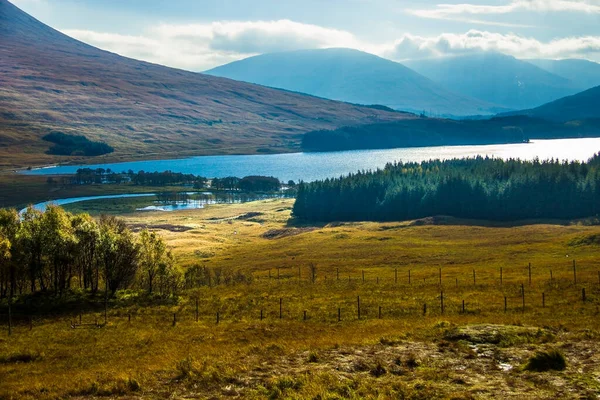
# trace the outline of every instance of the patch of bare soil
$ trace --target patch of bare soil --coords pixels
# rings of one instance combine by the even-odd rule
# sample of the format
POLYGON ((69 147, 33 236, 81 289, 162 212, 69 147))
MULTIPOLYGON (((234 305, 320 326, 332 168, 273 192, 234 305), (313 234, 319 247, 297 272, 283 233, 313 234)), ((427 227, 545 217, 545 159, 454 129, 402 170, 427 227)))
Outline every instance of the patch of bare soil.
POLYGON ((268 239, 277 239, 285 237, 293 236, 304 233, 316 230, 318 228, 310 227, 306 227, 304 228, 290 228, 272 229, 262 234, 261 237, 268 239))

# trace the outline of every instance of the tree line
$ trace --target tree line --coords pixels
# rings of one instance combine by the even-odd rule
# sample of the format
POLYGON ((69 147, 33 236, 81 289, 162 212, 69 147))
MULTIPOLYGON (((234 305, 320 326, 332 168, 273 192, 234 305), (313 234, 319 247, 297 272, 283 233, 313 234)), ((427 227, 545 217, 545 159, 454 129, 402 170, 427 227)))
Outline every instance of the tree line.
POLYGON ((576 122, 556 122, 525 116, 503 116, 480 120, 457 120, 434 118, 423 117, 392 122, 378 123, 357 126, 347 126, 332 130, 324 130, 308 132, 302 138, 302 148, 306 151, 332 151, 362 149, 379 149, 405 147, 460 145, 472 145, 525 142, 531 139, 543 139, 577 137, 597 137, 600 130, 600 119, 590 119, 576 122))
POLYGON ((21 214, 13 209, 0 209, 0 299, 35 293, 43 293, 60 296, 77 289, 94 295, 101 293, 113 297, 118 290, 133 289, 155 296, 168 297, 178 295, 180 291, 205 286, 226 285, 252 282, 252 276, 225 268, 194 265, 182 270, 160 235, 145 229, 136 234, 130 230, 122 219, 106 215, 96 219, 86 214, 72 214, 57 206, 51 205, 43 212, 31 207, 21 214))
POLYGON ((160 236, 145 229, 135 236, 123 220, 113 217, 101 217, 98 221, 86 214, 73 215, 56 206, 50 206, 43 212, 30 207, 21 215, 15 210, 0 209, 0 298, 12 297, 26 293, 45 292, 60 295, 76 287, 95 293, 101 290, 112 296, 117 290, 134 287, 162 295, 171 295, 182 287, 183 277, 171 253, 160 236))
POLYGON ((384 221, 414 219, 437 215, 446 215, 454 217, 505 221, 535 218, 547 218, 568 219, 594 216, 600 214, 600 156, 596 155, 587 162, 563 162, 556 160, 538 161, 505 160, 481 157, 443 161, 437 160, 414 163, 393 163, 380 170, 360 172, 339 178, 299 184, 292 215, 300 219, 316 221, 357 221, 361 220, 384 221))
MULTIPOLYGON (((155 172, 147 172, 143 171, 135 172, 131 170, 119 173, 115 172, 110 169, 99 168, 95 169, 87 168, 79 168, 74 175, 60 178, 64 184, 75 184, 79 185, 94 184, 113 183, 117 184, 128 183, 141 186, 154 186, 187 185, 200 189, 209 187, 216 190, 235 190, 251 192, 266 192, 277 191, 281 189, 282 183, 276 177, 258 176, 234 177, 214 178, 210 180, 202 176, 191 174, 185 174, 171 171, 155 172)), ((48 183, 55 183, 54 177, 49 177, 48 183)), ((293 186, 296 184, 292 181, 288 181, 288 186, 293 186)))
POLYGON ((505 143, 518 143, 528 141, 533 130, 530 126, 534 120, 526 117, 495 118, 490 120, 455 120, 423 117, 390 122, 341 127, 334 130, 324 130, 308 132, 302 137, 302 148, 306 151, 333 151, 363 149, 379 149, 405 147, 439 146, 454 145, 475 145, 505 143))

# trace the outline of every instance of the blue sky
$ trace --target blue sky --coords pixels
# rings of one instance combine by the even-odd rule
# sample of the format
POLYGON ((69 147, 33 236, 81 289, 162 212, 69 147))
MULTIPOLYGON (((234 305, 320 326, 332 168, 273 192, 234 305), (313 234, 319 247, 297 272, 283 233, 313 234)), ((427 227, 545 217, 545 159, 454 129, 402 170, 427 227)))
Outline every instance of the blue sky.
POLYGON ((13 0, 15 4, 45 23, 85 42, 126 56, 186 69, 200 71, 225 63, 261 53, 308 48, 347 47, 356 48, 398 61, 409 59, 445 56, 485 50, 499 51, 521 58, 586 58, 600 62, 600 0, 479 0, 467 2, 376 0, 194 0, 13 0))

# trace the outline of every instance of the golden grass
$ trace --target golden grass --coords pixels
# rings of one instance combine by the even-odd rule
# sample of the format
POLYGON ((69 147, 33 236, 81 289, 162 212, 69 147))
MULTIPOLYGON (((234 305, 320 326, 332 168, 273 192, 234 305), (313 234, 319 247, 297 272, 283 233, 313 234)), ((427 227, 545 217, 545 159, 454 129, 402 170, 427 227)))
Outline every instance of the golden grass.
MULTIPOLYGON (((178 303, 145 307, 116 303, 110 308, 107 327, 88 329, 70 329, 70 321, 78 315, 37 320, 31 332, 26 324, 16 326, 13 336, 0 335, 0 359, 13 354, 38 355, 32 362, 0 362, 0 398, 48 398, 75 396, 140 394, 149 399, 169 396, 277 398, 459 398, 542 398, 586 396, 599 392, 600 358, 596 355, 600 336, 597 244, 573 246, 577 239, 600 233, 600 227, 544 224, 500 227, 473 226, 468 224, 415 226, 408 223, 361 223, 298 228, 288 224, 292 200, 270 200, 240 205, 218 205, 199 210, 170 213, 141 213, 125 216, 130 225, 157 227, 184 265, 198 263, 210 268, 239 269, 255 277, 251 284, 224 285, 185 292, 178 303), (523 340, 507 332, 500 345, 473 345, 444 339, 455 327, 488 323, 540 327, 540 333, 523 340), (537 350, 559 348, 567 357, 566 372, 528 373, 521 368, 537 350), (573 282, 572 260, 577 259, 578 283, 573 282), (316 264, 316 283, 310 282, 310 263, 316 264), (526 308, 522 310, 520 285, 525 286, 526 308), (357 296, 361 297, 361 320, 357 319, 357 296), (185 232, 174 232, 174 225, 193 228, 185 232), (199 300, 199 322, 195 322, 195 300, 199 300), (446 309, 442 315, 440 297, 443 289, 446 309), (532 262, 532 283, 528 282, 528 262, 532 262), (498 365, 509 364, 513 370, 503 371, 498 365), (504 297, 508 297, 508 312, 504 312, 504 297), (582 288, 586 289, 586 302, 581 301, 582 288), (502 286, 499 280, 499 267, 503 268, 502 286), (476 284, 472 282, 473 268, 476 272, 476 284), (438 268, 442 267, 442 286, 438 268)), ((83 322, 103 321, 102 313, 84 313, 83 322)))

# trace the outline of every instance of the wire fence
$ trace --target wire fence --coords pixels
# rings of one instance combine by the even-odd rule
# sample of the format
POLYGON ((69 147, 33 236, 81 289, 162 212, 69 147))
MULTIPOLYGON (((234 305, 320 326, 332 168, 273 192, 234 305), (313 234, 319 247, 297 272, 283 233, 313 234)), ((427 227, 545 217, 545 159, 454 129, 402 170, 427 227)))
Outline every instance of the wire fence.
MULTIPOLYGON (((194 323, 209 324, 286 320, 331 323, 377 319, 383 320, 452 315, 538 314, 550 316, 561 314, 597 315, 600 307, 600 267, 594 263, 579 265, 574 261, 567 266, 549 268, 537 267, 528 264, 521 267, 479 268, 420 268, 396 267, 360 270, 320 269, 314 266, 286 267, 253 272, 253 279, 246 283, 208 286, 186 290, 179 303, 151 307, 135 306, 121 307, 113 301, 108 303, 96 302, 91 313, 73 311, 60 317, 68 329, 102 328, 107 325, 138 324, 154 325, 160 327, 194 323)), ((10 310, 0 315, 0 325, 10 334, 32 330, 46 323, 56 322, 56 318, 38 314, 17 313, 10 310)))

